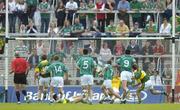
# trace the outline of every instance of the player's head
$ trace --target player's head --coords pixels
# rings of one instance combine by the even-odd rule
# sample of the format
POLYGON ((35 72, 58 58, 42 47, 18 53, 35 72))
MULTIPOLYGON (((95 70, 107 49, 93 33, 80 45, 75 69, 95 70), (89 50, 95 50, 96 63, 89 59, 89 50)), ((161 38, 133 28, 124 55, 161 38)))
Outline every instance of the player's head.
POLYGON ((59 60, 59 56, 55 55, 53 58, 54 61, 58 61, 59 60))
POLYGON ((88 55, 88 49, 83 49, 83 53, 84 55, 88 55))
POLYGON ((132 70, 137 70, 138 69, 138 65, 137 64, 133 64, 132 68, 134 69, 132 70))
POLYGON ((125 49, 125 54, 130 55, 131 53, 131 51, 127 49, 126 51, 125 49))
POLYGON ((47 55, 42 55, 41 60, 46 60, 47 59, 47 55))

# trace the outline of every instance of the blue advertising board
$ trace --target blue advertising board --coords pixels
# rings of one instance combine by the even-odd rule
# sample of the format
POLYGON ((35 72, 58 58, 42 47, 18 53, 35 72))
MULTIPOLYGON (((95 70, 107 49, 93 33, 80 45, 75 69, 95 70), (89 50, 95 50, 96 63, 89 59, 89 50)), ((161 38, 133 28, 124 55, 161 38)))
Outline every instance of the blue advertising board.
MULTIPOLYGON (((141 98, 142 96, 143 103, 163 103, 165 101, 165 97, 162 95, 154 95, 149 92, 151 91, 142 91, 141 94, 141 98)), ((75 87, 72 86, 68 87, 64 87, 65 97, 68 98, 72 96, 75 96, 80 95, 81 91, 81 87, 77 87, 77 86, 75 87)), ((30 86, 28 87, 27 88, 27 94, 32 102, 36 102, 38 100, 37 95, 38 88, 35 86, 30 86)), ((96 103, 100 100, 103 95, 103 94, 100 87, 93 87, 93 103, 96 103)), ((8 102, 16 102, 16 99, 14 87, 10 86, 8 89, 8 102)), ((130 96, 128 100, 127 99, 128 103, 135 103, 137 102, 137 98, 135 94, 135 90, 134 88, 130 88, 130 96)), ((158 90, 163 90, 163 87, 161 86, 156 86, 158 87, 154 87, 158 90)), ((50 98, 48 92, 46 100, 44 101, 48 102, 50 98)), ((24 98, 21 94, 21 102, 22 100, 23 102, 24 98)), ((122 94, 122 90, 120 90, 120 94, 122 94)), ((3 87, 0 87, 0 91, 2 88, 3 87)))

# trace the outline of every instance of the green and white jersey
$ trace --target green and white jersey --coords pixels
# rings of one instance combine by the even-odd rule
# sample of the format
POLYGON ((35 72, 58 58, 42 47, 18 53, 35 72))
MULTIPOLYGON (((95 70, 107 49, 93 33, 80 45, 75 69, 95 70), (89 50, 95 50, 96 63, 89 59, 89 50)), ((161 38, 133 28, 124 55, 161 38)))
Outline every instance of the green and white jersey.
POLYGON ((80 74, 83 75, 93 75, 93 71, 96 65, 96 64, 92 57, 88 56, 84 56, 80 57, 80 58, 77 62, 77 66, 80 70, 80 74))
POLYGON ((64 74, 68 72, 68 70, 64 64, 60 62, 56 61, 52 63, 48 68, 48 72, 50 72, 52 77, 64 77, 64 74))
POLYGON ((120 67, 120 71, 127 71, 132 72, 132 68, 133 64, 137 61, 131 56, 127 55, 123 55, 123 56, 119 58, 116 62, 120 67))
POLYGON ((112 65, 108 64, 107 64, 104 69, 105 69, 104 74, 104 80, 112 80, 112 79, 114 72, 112 65))

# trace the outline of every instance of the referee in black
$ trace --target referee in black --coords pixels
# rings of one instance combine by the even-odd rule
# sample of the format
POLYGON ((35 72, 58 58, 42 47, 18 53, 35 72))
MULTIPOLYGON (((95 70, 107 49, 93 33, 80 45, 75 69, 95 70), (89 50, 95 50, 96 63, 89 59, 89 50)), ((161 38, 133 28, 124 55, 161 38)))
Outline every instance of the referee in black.
POLYGON ((27 92, 25 88, 25 87, 27 83, 26 76, 27 76, 27 72, 29 68, 29 65, 27 61, 26 60, 26 59, 20 57, 18 53, 15 53, 15 59, 13 59, 11 63, 11 67, 12 71, 10 72, 11 74, 14 73, 14 82, 16 94, 17 99, 17 103, 19 104, 21 103, 20 100, 20 91, 22 91, 22 93, 25 97, 26 102, 29 102, 29 98, 27 96, 27 92))

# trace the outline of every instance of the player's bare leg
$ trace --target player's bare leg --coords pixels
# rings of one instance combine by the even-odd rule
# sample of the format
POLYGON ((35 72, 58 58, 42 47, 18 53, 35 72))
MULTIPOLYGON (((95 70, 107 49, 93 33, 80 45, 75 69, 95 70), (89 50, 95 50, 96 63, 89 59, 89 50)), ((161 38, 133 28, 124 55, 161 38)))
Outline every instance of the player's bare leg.
POLYGON ((104 95, 104 98, 103 96, 99 103, 102 103, 107 96, 108 98, 108 93, 106 88, 103 84, 101 88, 104 95))
POLYGON ((65 96, 64 97, 64 92, 62 87, 59 87, 58 89, 59 93, 59 97, 60 96, 58 100, 61 101, 63 101, 65 96))
POLYGON ((141 99, 141 91, 144 90, 145 84, 144 83, 140 85, 136 91, 136 94, 138 98, 138 103, 140 104, 142 102, 141 99))
POLYGON ((87 86, 88 94, 88 99, 90 102, 91 105, 92 103, 92 97, 93 95, 92 90, 92 86, 90 85, 87 86))
POLYGON ((54 91, 54 87, 51 86, 50 89, 50 103, 54 102, 53 101, 54 91))
POLYGON ((46 99, 46 96, 48 91, 48 87, 46 86, 44 86, 43 95, 43 99, 46 99))
POLYGON ((151 91, 150 92, 154 95, 159 95, 161 94, 167 96, 169 95, 164 91, 155 90, 154 88, 149 90, 151 91))
POLYGON ((38 101, 41 101, 41 97, 43 90, 43 86, 39 86, 38 95, 38 101))
POLYGON ((129 91, 129 89, 127 87, 127 80, 122 80, 122 86, 123 90, 122 103, 126 103, 126 98, 127 94, 129 91))
POLYGON ((112 98, 113 101, 116 97, 117 98, 121 99, 121 97, 118 93, 114 92, 115 91, 111 88, 108 88, 108 92, 109 91, 111 95, 116 96, 112 98))

